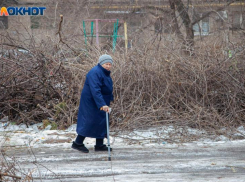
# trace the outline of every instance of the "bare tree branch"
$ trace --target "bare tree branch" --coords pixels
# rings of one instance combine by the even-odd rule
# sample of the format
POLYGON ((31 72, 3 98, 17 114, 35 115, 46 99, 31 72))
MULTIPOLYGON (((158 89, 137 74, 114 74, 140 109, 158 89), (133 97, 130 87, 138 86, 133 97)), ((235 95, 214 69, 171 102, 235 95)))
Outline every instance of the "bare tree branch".
POLYGON ((59 35, 59 42, 63 43, 64 44, 71 50, 75 53, 77 53, 74 49, 70 47, 67 43, 63 41, 61 33, 62 29, 63 15, 60 15, 60 21, 58 31, 59 32, 55 33, 59 35))
POLYGON ((22 177, 18 176, 5 173, 0 173, 0 178, 1 180, 1 176, 6 176, 18 179, 22 179, 20 178, 22 177))
POLYGON ((214 11, 215 10, 212 10, 203 14, 203 16, 197 19, 193 22, 191 24, 192 26, 202 20, 207 17, 211 14, 215 12, 221 11, 228 7, 229 5, 235 2, 235 0, 233 0, 228 3, 223 7, 221 7, 214 11))

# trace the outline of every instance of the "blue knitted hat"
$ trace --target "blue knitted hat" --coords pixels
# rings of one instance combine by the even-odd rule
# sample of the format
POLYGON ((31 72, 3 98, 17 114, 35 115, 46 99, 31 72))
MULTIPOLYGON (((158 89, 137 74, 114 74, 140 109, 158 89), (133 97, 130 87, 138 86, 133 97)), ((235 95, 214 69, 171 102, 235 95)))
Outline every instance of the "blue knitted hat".
POLYGON ((113 60, 111 56, 106 54, 102 55, 99 57, 99 62, 97 62, 101 65, 106 64, 104 63, 109 63, 113 64, 113 60))

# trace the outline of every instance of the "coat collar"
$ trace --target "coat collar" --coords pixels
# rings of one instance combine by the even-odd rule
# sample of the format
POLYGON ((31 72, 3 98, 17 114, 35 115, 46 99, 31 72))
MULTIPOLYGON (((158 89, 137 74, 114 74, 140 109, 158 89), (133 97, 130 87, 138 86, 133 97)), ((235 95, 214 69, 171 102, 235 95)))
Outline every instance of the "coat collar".
POLYGON ((98 63, 98 67, 108 76, 110 75, 111 71, 109 71, 104 68, 99 64, 98 63))

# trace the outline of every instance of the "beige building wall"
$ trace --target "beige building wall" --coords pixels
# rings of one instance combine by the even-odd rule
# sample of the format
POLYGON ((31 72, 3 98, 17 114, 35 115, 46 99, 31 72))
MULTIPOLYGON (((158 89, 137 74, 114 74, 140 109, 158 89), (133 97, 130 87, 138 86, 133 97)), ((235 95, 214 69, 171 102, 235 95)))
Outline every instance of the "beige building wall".
MULTIPOLYGON (((169 1, 148 0, 136 1, 138 0, 133 1, 129 0, 123 3, 129 6, 116 6, 123 1, 116 0, 110 1, 90 0, 88 8, 85 12, 83 7, 81 7, 81 11, 77 10, 75 15, 71 9, 66 9, 68 6, 56 11, 57 4, 51 2, 53 1, 43 0, 19 0, 19 6, 46 6, 45 16, 8 16, 8 29, 0 29, 1 37, 0 41, 4 43, 10 43, 13 41, 19 42, 24 41, 27 43, 33 42, 38 43, 45 39, 53 39, 57 38, 56 31, 57 33, 60 19, 60 14, 64 15, 62 30, 63 35, 65 38, 66 33, 72 34, 71 38, 66 39, 66 41, 70 41, 79 46, 85 46, 80 43, 84 40, 82 20, 87 19, 93 19, 97 18, 104 19, 111 19, 117 18, 128 23, 128 32, 129 40, 132 40, 139 29, 155 21, 155 19, 147 14, 144 10, 133 10, 138 13, 130 13, 133 11, 130 7, 138 4, 144 4, 160 6, 167 6, 169 1), (9 40, 9 35, 14 39, 15 40, 9 40), (113 5, 109 2, 115 3, 113 5)), ((207 1, 206 5, 201 1, 192 1, 193 6, 188 9, 191 14, 195 11, 202 14, 211 10, 219 8, 222 3, 226 3, 226 1, 218 0, 220 1, 207 1), (198 5, 202 5, 204 6, 196 6, 198 5)), ((240 19, 243 27, 245 26, 245 20, 244 11, 245 5, 237 5, 235 6, 231 6, 225 11, 230 23, 230 27, 234 25, 235 17, 234 12, 243 12, 240 19)), ((212 14, 208 19, 208 34, 212 33, 221 28, 224 21, 220 20, 219 22, 217 19, 218 15, 212 14)), ((113 24, 108 24, 106 29, 101 23, 99 29, 102 30, 101 34, 105 33, 109 33, 113 34, 113 24), (103 26, 105 31, 103 33, 103 26)), ((151 26, 149 34, 154 34, 155 25, 154 22, 151 26)), ((123 26, 120 26, 118 34, 124 35, 123 26)), ((86 23, 86 31, 90 33, 90 24, 86 23)), ((106 38, 100 38, 100 42, 106 42, 106 38)), ((119 37, 118 42, 122 41, 122 45, 124 45, 123 41, 119 37)), ((162 33, 168 34, 169 32, 166 31, 162 33)), ((169 8, 166 8, 166 12, 168 12, 169 8)), ((112 41, 112 38, 107 41, 112 41)), ((229 27, 223 27, 224 29, 229 27)), ((221 16, 226 16, 225 14, 221 16)), ((95 37, 93 41, 95 42, 95 37)), ((140 39, 136 41, 140 41, 140 39)))
MULTIPOLYGON (((35 39, 35 40, 40 41, 40 40, 45 37, 39 35, 41 34, 51 32, 48 29, 40 26, 36 29, 33 29, 33 23, 32 18, 35 17, 35 16, 23 15, 25 16, 16 16, 0 17, 3 19, 7 19, 7 27, 5 28, 1 27, 0 32, 2 36, 1 37, 0 41, 3 43, 7 44, 11 44, 13 43, 18 44, 18 42, 24 41, 27 43, 29 43, 35 39)), ((26 7, 39 6, 37 7, 46 6, 42 4, 48 1, 46 0, 18 0, 19 4, 11 4, 12 7, 26 7)), ((44 17, 42 16, 36 16, 39 20, 41 24, 44 17)), ((46 17, 49 13, 46 9, 44 13, 46 17)), ((45 24, 47 23, 42 23, 45 24)))

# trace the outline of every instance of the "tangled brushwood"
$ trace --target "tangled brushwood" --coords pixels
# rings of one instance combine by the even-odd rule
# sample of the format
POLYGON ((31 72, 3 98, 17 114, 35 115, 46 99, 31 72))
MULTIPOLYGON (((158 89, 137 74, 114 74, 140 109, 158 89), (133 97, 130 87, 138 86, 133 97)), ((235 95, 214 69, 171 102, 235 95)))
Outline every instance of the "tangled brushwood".
MULTIPOLYGON (((243 125, 245 121, 244 111, 245 107, 245 80, 244 45, 240 45, 236 52, 232 56, 228 56, 221 45, 207 46, 203 45, 195 49, 195 53, 190 56, 179 54, 179 50, 168 47, 163 48, 159 51, 148 46, 141 49, 137 48, 132 49, 126 54, 121 50, 111 54, 115 61, 113 68, 112 75, 114 82, 114 96, 115 100, 112 104, 113 111, 111 115, 112 126, 122 129, 142 128, 150 126, 163 125, 187 126, 207 130, 213 129, 214 131, 222 127, 232 128, 243 125)), ((81 52, 77 54, 70 52, 74 59, 69 59, 59 52, 51 54, 36 50, 23 52, 11 53, 7 56, 2 56, 0 64, 1 74, 0 87, 1 85, 0 109, 1 117, 8 116, 9 120, 18 124, 23 123, 27 125, 40 122, 49 122, 59 129, 65 128, 76 122, 81 90, 87 73, 97 62, 99 55, 104 53, 97 51, 81 52)))
POLYGON ((222 127, 233 128, 244 124, 245 118, 244 112, 245 106, 244 102, 245 96, 245 77, 244 48, 240 50, 237 54, 229 58, 225 56, 222 48, 212 50, 215 48, 202 47, 202 49, 196 52, 194 56, 189 57, 179 56, 173 51, 168 52, 167 50, 158 53, 154 51, 138 52, 136 51, 119 62, 113 75, 115 82, 115 94, 117 99, 114 108, 113 121, 117 121, 124 127, 129 128, 133 126, 138 127, 172 124, 178 126, 187 126, 209 130, 218 130, 222 127))
POLYGON ((0 156, 0 181, 3 182, 17 182, 21 181, 26 182, 32 181, 32 172, 34 171, 30 171, 26 172, 21 169, 18 163, 17 161, 16 163, 15 157, 7 155, 4 150, 5 149, 1 149, 0 154, 1 158, 0 156))

